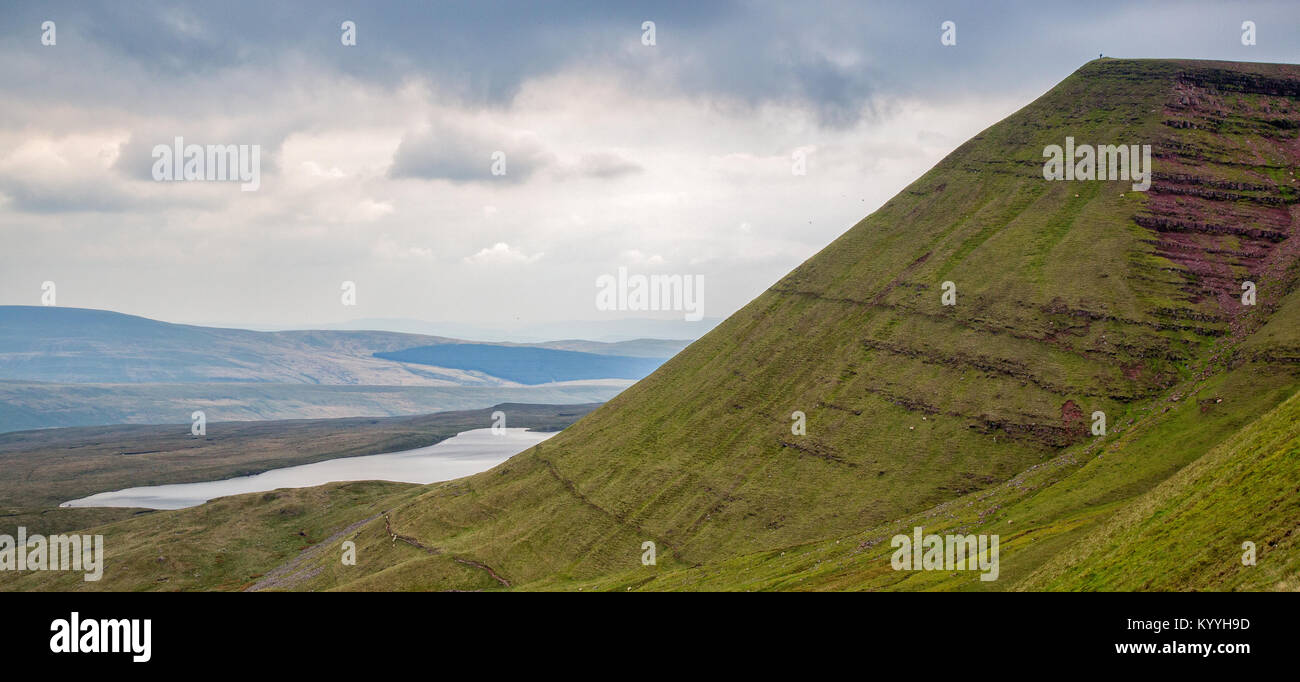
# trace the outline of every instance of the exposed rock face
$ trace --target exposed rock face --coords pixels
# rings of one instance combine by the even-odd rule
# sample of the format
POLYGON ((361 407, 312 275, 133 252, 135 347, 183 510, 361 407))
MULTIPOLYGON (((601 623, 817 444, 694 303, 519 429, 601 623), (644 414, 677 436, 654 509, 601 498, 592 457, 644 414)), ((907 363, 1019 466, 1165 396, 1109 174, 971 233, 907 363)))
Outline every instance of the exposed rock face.
POLYGON ((1282 244, 1294 235, 1294 209, 1300 194, 1292 169, 1300 158, 1296 132, 1300 125, 1300 109, 1293 100, 1300 91, 1300 82, 1290 78, 1255 75, 1214 68, 1189 68, 1176 75, 1163 111, 1164 125, 1175 131, 1152 145, 1161 170, 1155 174, 1146 210, 1134 217, 1136 224, 1152 230, 1159 254, 1181 266, 1187 300, 1192 304, 1207 298, 1216 300, 1229 318, 1244 311, 1238 299, 1242 282, 1260 279, 1270 265, 1288 257, 1290 249, 1282 244), (1242 148, 1238 140, 1247 133, 1253 147, 1242 148))

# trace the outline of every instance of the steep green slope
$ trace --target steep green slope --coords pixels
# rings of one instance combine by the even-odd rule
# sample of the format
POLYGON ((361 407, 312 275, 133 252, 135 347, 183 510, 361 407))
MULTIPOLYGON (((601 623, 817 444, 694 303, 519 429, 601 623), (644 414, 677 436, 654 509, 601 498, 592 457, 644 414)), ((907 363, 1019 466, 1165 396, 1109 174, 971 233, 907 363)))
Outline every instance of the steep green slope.
POLYGON ((1087 538, 1075 551, 1062 554, 1031 576, 1022 588, 1063 590, 1188 589, 1300 589, 1300 456, 1300 393, 1248 426, 1230 440, 1121 510, 1101 529, 1087 538), (1254 565, 1243 564, 1244 542, 1255 544, 1254 565))
POLYGON ((307 561, 298 589, 439 589, 465 586, 465 565, 491 576, 485 586, 539 589, 1007 589, 1022 585, 1065 586, 1025 580, 1057 555, 1064 561, 1110 518, 1217 447, 1232 449, 1248 424, 1289 398, 1300 384, 1294 172, 1300 155, 1300 70, 1293 66, 1152 60, 1102 60, 1090 63, 1033 103, 967 142, 896 197, 651 375, 552 439, 483 474, 435 486, 357 529, 358 566, 320 558, 307 561), (1001 577, 984 583, 971 573, 893 571, 888 538, 921 524, 927 531, 1001 534, 1001 577), (1151 144, 1155 173, 1150 192, 1134 192, 1128 182, 1050 182, 1043 180, 1043 149, 1068 137, 1080 144, 1151 144), (1241 305, 1242 281, 1258 285, 1258 305, 1241 305), (657 566, 641 565, 644 541, 657 543, 657 566), (1108 434, 1090 435, 1093 412, 1105 412, 1108 434), (943 282, 956 284, 956 305, 942 305, 943 282), (791 433, 796 410, 807 416, 806 435, 791 433))
MULTIPOLYGON (((426 544, 473 556, 519 584, 545 587, 641 571, 641 542, 653 539, 660 550, 656 573, 860 532, 986 490, 1050 462, 1066 461, 1057 495, 1026 501, 1035 521, 1056 534, 1080 532, 1116 505, 1151 488, 1290 393, 1297 380, 1292 356, 1277 352, 1292 340, 1256 341, 1249 334, 1279 309, 1295 278, 1291 221, 1300 81, 1294 66, 1103 60, 1088 64, 1043 97, 969 141, 895 198, 653 374, 565 432, 493 471, 434 490, 393 513, 393 528, 426 544), (1151 144, 1156 172, 1151 192, 1133 192, 1128 182, 1047 182, 1042 178, 1043 149, 1070 136, 1080 144, 1151 144), (1173 393, 1247 358, 1255 365, 1215 379, 1227 402, 1181 423, 1162 410, 1173 393), (1087 427, 1093 411, 1105 411, 1116 443, 1138 454, 1102 456, 1087 427), (1240 306, 1240 282, 1249 278, 1259 286, 1259 306, 1240 306), (790 433, 793 411, 807 413, 807 436, 790 433), (943 281, 956 283, 957 305, 941 304, 943 281), (1261 345, 1248 355, 1226 353, 1244 340, 1261 345)), ((387 551, 376 533, 376 567, 428 561, 403 550, 387 551)), ((1034 562, 1009 538, 1005 587, 1034 562)), ((323 574, 319 586, 347 584, 348 576, 323 574)))
MULTIPOLYGON (((1044 582, 1027 578, 1045 561, 1079 558, 1093 542, 1087 539, 1112 516, 1143 499, 1141 494, 1189 463, 1235 444, 1254 419, 1297 391, 1295 375, 1261 376, 1258 367, 1247 364, 1207 379, 1189 381, 1170 391, 1181 400, 1157 399, 1138 412, 1133 426, 1088 444, 1065 449, 1060 455, 991 488, 962 496, 891 522, 846 535, 765 552, 757 552, 698 567, 653 571, 630 571, 581 583, 586 589, 715 590, 979 590, 1044 589, 1044 582), (982 582, 972 573, 939 571, 913 572, 891 570, 892 536, 910 533, 920 525, 926 534, 996 534, 1000 536, 1000 575, 996 582, 982 582)), ((1224 518, 1204 520, 1231 526, 1255 526, 1258 515, 1233 515, 1252 505, 1269 502, 1266 491, 1245 496, 1237 508, 1222 508, 1224 518)), ((1219 546, 1201 560, 1225 570, 1240 562, 1241 551, 1219 546)), ((1261 574, 1274 575, 1297 560, 1285 550, 1261 559, 1261 574)), ((1296 486, 1294 475, 1271 480, 1273 486, 1296 486)), ((1265 523, 1252 532, 1266 538, 1275 532, 1265 523)), ((1221 589, 1228 586, 1208 580, 1197 589, 1221 589)), ((1163 560, 1176 565, 1188 557, 1173 554, 1163 560)), ((1178 525, 1164 528, 1177 533, 1178 525)))

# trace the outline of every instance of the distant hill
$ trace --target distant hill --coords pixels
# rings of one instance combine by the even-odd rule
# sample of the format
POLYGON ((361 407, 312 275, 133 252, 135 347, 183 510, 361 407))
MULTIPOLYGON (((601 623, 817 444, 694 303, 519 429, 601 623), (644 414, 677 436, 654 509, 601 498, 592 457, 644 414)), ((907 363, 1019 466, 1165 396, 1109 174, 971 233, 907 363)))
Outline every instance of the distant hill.
MULTIPOLYGON (((354 385, 489 386, 515 382, 509 378, 469 369, 476 363, 458 358, 457 347, 468 342, 451 338, 381 331, 333 331, 325 330, 265 332, 175 324, 103 310, 30 306, 0 306, 0 379, 68 383, 179 383, 250 382, 354 385), (425 346, 442 346, 449 365, 407 364, 376 355, 425 346)), ((635 356, 662 360, 678 352, 688 342, 643 339, 616 343, 570 340, 539 344, 497 344, 501 358, 516 352, 524 353, 514 364, 557 362, 558 366, 535 365, 537 375, 572 376, 580 358, 562 354, 534 353, 535 349, 554 348, 579 352, 602 368, 650 367, 639 374, 620 369, 613 374, 582 372, 583 378, 638 378, 657 366, 659 362, 599 361, 598 356, 635 356)))
POLYGON ((707 317, 695 322, 678 319, 620 318, 601 320, 568 320, 529 324, 517 327, 501 328, 450 322, 438 322, 400 318, 368 318, 320 324, 301 324, 259 325, 257 329, 276 331, 295 329, 356 330, 378 330, 469 339, 495 343, 536 343, 544 345, 549 339, 569 339, 578 338, 601 342, 618 342, 645 339, 689 341, 701 337, 721 322, 720 318, 707 317))
POLYGON ((184 383, 74 384, 0 381, 0 433, 20 430, 78 426, 98 426, 122 424, 177 424, 186 433, 193 410, 202 410, 209 421, 247 421, 419 415, 448 410, 478 409, 504 401, 524 403, 568 404, 601 402, 612 398, 633 382, 629 380, 607 380, 550 385, 432 386, 355 386, 237 382, 218 383, 184 383))
POLYGON ((643 339, 612 343, 573 339, 534 344, 478 344, 451 338, 382 331, 313 330, 268 332, 174 324, 110 311, 56 307, 0 306, 0 432, 47 427, 186 422, 192 410, 204 410, 209 419, 249 420, 408 415, 487 406, 502 401, 561 403, 606 401, 687 345, 687 341, 643 339), (437 348, 436 357, 412 349, 437 348))
POLYGON ((659 359, 595 354, 575 351, 482 344, 444 344, 425 346, 398 351, 375 353, 376 357, 400 362, 474 371, 524 384, 536 384, 606 378, 639 379, 649 374, 663 362, 659 359))

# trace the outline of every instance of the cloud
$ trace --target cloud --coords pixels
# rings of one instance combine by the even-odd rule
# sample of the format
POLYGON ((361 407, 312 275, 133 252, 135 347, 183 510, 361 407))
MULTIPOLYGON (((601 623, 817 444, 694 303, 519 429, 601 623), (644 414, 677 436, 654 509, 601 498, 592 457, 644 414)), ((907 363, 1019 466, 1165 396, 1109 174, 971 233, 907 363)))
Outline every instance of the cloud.
POLYGON ((1267 2, 1219 7, 1211 2, 1133 4, 936 1, 920 11, 903 3, 666 0, 652 5, 575 1, 439 3, 230 0, 218 3, 183 0, 149 13, 122 2, 7 3, 0 31, 0 303, 26 301, 43 280, 55 278, 71 301, 169 319, 261 322, 339 319, 338 281, 366 281, 368 314, 490 320, 579 318, 591 314, 591 273, 622 263, 645 270, 688 267, 710 278, 710 308, 722 315, 741 306, 923 173, 956 145, 1024 105, 1100 52, 1112 55, 1293 62, 1300 44, 1294 3, 1267 2), (152 146, 180 135, 193 144, 260 144, 263 173, 259 192, 241 192, 235 183, 151 181, 152 146), (1235 38, 1244 13, 1260 25, 1261 44, 1243 48, 1235 38), (58 46, 41 47, 36 28, 49 17, 58 21, 58 46), (940 22, 958 23, 958 46, 939 45, 940 22), (339 44, 341 20, 357 22, 358 46, 339 44), (644 20, 656 21, 657 46, 639 42, 644 20), (807 152, 807 176, 790 173, 795 150, 807 152), (491 176, 493 151, 506 153, 506 176, 491 176), (527 265, 527 285, 504 269, 527 265))
POLYGON ((510 247, 507 243, 498 242, 491 247, 483 249, 472 256, 464 258, 465 263, 480 265, 503 265, 531 263, 541 259, 544 254, 540 252, 529 256, 520 250, 510 247))
POLYGON ((375 257, 385 261, 422 260, 427 261, 434 259, 434 253, 432 249, 425 247, 410 246, 404 247, 388 235, 383 235, 376 242, 372 252, 375 257))
POLYGON ((574 166, 574 172, 581 176, 604 179, 611 179, 643 172, 644 168, 640 165, 614 152, 596 152, 583 154, 574 166))
POLYGON ((41 136, 27 137, 8 149, 0 149, 0 195, 5 196, 7 209, 29 213, 99 212, 114 213, 148 205, 143 197, 130 191, 111 170, 117 155, 117 135, 110 133, 90 133, 57 137, 41 136))
POLYGON ((555 155, 545 149, 532 132, 511 130, 490 124, 441 122, 404 136, 394 156, 390 177, 449 181, 458 183, 473 182, 497 182, 520 183, 555 163, 555 155))
POLYGON ((153 168, 157 159, 154 155, 155 146, 173 147, 177 137, 181 138, 185 146, 198 145, 206 149, 210 145, 259 146, 259 174, 264 178, 278 173, 278 153, 289 131, 268 127, 256 128, 256 122, 247 121, 235 122, 209 119, 184 122, 151 122, 132 132, 129 138, 120 145, 114 167, 126 177, 135 180, 153 182, 153 168))
POLYGON ((619 261, 628 265, 647 266, 657 266, 665 264, 665 260, 661 255, 657 254, 648 255, 636 249, 622 251, 619 256, 619 261))
POLYGON ((877 95, 941 95, 1020 83, 1026 91, 1056 82, 1062 74, 1097 54, 1289 61, 1300 44, 1292 3, 1152 2, 1142 6, 1120 0, 1057 4, 1012 0, 973 4, 965 0, 937 0, 920 11, 906 3, 863 3, 857 0, 828 0, 808 6, 771 0, 672 0, 657 3, 529 2, 417 3, 323 0, 307 4, 245 0, 177 2, 155 12, 142 12, 128 3, 55 1, 43 3, 9 3, 0 30, 0 89, 40 93, 53 102, 148 102, 194 98, 196 85, 231 94, 253 88, 292 88, 306 64, 337 79, 393 88, 414 75, 426 77, 440 90, 472 109, 511 106, 529 81, 597 66, 623 80, 664 94, 698 97, 717 105, 755 109, 774 104, 808 107, 823 127, 842 128, 872 114, 877 95), (1274 37, 1247 52, 1231 37, 1246 14, 1274 37), (58 18, 59 47, 42 49, 29 28, 52 16, 58 18), (253 70, 275 75, 264 83, 222 83, 224 76, 253 70), (345 48, 339 41, 341 18, 357 22, 358 46, 345 48), (941 21, 958 23, 958 45, 939 46, 941 21), (656 21, 657 45, 640 44, 641 22, 656 21))

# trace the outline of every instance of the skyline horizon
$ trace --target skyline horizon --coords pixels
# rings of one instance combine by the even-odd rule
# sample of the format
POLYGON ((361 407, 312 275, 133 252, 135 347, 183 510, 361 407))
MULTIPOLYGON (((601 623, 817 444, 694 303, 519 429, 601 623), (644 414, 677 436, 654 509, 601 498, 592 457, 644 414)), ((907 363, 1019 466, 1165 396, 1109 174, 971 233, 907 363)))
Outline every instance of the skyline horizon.
POLYGON ((707 317, 694 321, 686 321, 676 317, 658 317, 626 316, 617 318, 556 320, 495 327, 477 325, 450 320, 429 320, 405 317, 383 318, 354 318, 331 322, 287 322, 272 324, 253 324, 220 320, 201 322, 153 317, 120 310, 77 306, 16 304, 0 303, 0 309, 9 308, 55 309, 113 313, 168 324, 209 328, 264 332, 309 331, 370 331, 444 337, 467 341, 525 343, 571 340, 581 340, 612 343, 625 340, 646 339, 673 341, 685 341, 697 339, 722 322, 724 318, 707 317), (548 328, 578 327, 584 325, 611 328, 645 326, 678 327, 684 329, 699 329, 698 333, 679 337, 659 336, 629 336, 625 333, 614 334, 620 338, 593 338, 589 336, 558 337, 542 335, 538 330, 548 328), (503 339, 477 338, 433 331, 418 331, 420 327, 431 330, 438 327, 512 336, 517 338, 503 339), (525 336, 531 340, 521 340, 525 336))

